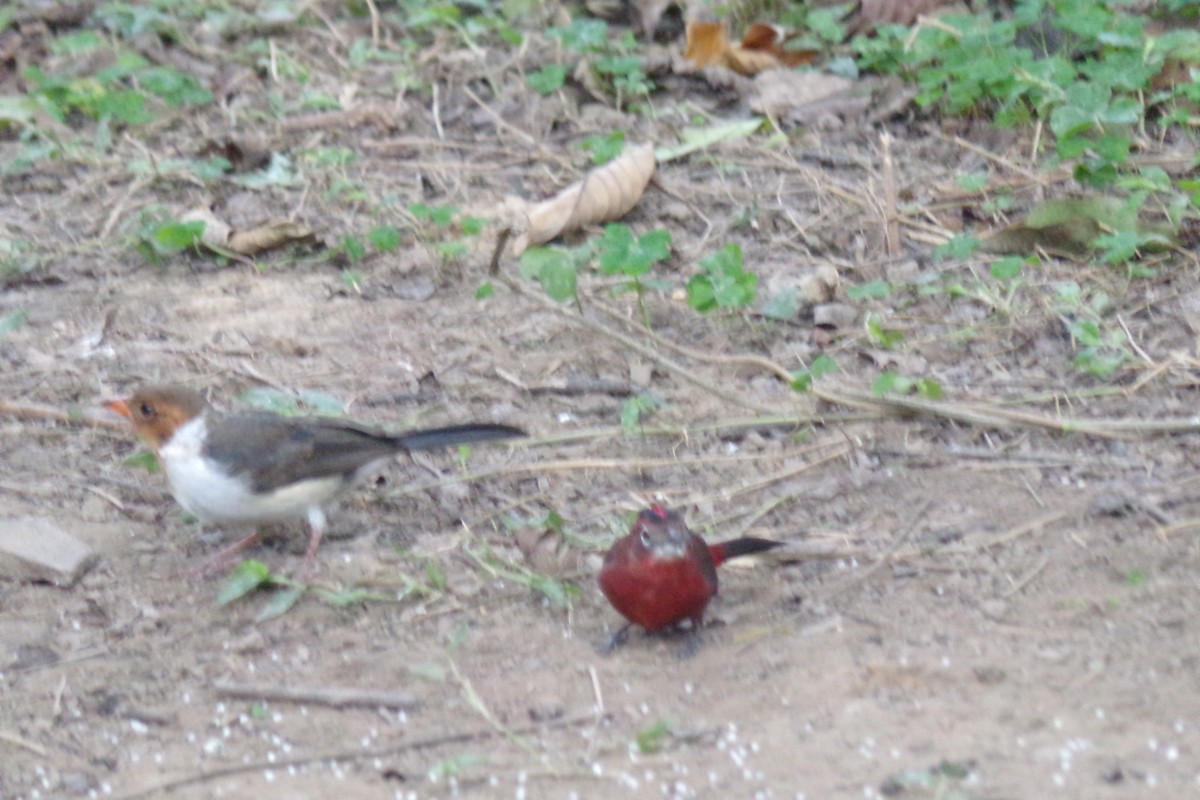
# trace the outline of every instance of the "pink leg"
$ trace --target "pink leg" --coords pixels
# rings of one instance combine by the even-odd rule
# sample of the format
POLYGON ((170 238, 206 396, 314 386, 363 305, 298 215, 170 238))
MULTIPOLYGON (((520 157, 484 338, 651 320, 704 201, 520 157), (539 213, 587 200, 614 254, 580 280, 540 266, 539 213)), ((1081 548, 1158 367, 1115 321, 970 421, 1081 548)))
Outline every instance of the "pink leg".
POLYGON ((234 556, 254 544, 258 543, 261 539, 260 532, 256 529, 253 533, 237 541, 204 560, 200 565, 187 571, 186 574, 193 576, 207 574, 227 566, 234 556))
POLYGON ((302 572, 311 575, 317 571, 315 555, 320 544, 327 522, 324 512, 318 507, 309 508, 307 515, 311 531, 309 541, 301 568, 302 572))

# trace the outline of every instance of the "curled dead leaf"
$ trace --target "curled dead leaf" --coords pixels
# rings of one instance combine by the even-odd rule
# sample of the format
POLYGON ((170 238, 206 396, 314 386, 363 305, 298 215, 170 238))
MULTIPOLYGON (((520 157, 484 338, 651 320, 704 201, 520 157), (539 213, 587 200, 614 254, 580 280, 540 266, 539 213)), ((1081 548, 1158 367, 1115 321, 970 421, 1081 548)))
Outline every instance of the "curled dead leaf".
POLYGON ((655 169, 654 145, 648 143, 627 149, 620 157, 588 173, 583 179, 569 186, 550 199, 534 204, 518 201, 517 220, 512 227, 518 234, 512 244, 512 254, 517 257, 530 246, 545 243, 564 233, 589 225, 617 219, 633 208, 641 197, 655 169))
POLYGON ((185 213, 180 220, 185 222, 202 221, 206 225, 200 240, 211 249, 232 252, 240 255, 253 256, 269 250, 289 244, 314 241, 314 233, 301 224, 287 221, 269 223, 244 230, 236 230, 220 219, 207 208, 196 208, 185 213))
POLYGON ((315 238, 311 230, 298 223, 286 221, 265 224, 241 231, 235 231, 230 234, 227 247, 232 251, 245 255, 253 255, 290 244, 312 242, 315 238))

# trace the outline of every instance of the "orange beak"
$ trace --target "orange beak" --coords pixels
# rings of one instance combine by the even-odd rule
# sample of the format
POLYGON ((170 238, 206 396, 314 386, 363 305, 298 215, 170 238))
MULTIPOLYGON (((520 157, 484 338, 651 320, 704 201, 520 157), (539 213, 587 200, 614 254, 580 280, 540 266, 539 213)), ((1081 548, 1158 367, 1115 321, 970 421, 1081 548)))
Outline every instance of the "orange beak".
POLYGON ((124 399, 116 399, 104 403, 104 407, 119 414, 127 419, 132 420, 132 412, 124 399))

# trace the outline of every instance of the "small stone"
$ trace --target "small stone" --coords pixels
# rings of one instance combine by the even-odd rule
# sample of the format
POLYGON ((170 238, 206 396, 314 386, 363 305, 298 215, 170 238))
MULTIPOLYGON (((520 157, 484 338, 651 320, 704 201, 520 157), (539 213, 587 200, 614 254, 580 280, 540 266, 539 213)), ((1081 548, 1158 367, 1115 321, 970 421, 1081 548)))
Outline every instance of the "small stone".
POLYGON ((61 528, 52 520, 40 517, 0 518, 0 572, 23 574, 30 580, 41 580, 63 588, 70 588, 96 562, 97 556, 89 545, 61 528))

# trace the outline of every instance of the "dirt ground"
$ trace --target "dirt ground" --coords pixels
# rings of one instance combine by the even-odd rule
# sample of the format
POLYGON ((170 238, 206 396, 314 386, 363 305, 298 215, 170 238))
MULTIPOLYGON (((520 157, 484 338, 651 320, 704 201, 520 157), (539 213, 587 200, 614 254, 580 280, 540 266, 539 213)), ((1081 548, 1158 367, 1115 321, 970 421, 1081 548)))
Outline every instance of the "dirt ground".
MULTIPOLYGON (((522 76, 554 59, 551 41, 535 35, 524 48, 471 48, 443 33, 415 59, 416 81, 400 85, 394 63, 347 64, 345 44, 371 35, 369 23, 325 2, 325 16, 271 34, 279 53, 312 72, 304 85, 198 34, 173 63, 191 63, 209 87, 235 85, 215 103, 119 133, 104 155, 75 153, 4 173, 0 239, 25 242, 35 266, 4 275, 0 317, 23 310, 28 320, 0 338, 2 400, 65 409, 92 408, 151 380, 206 388, 226 408, 247 388, 320 391, 343 400, 351 416, 394 427, 478 420, 522 425, 530 440, 399 462, 335 505, 314 586, 328 595, 366 588, 371 595, 337 605, 314 589, 279 618, 258 622, 266 594, 216 606, 226 576, 185 574, 234 534, 184 520, 161 476, 123 463, 142 448, 127 432, 85 424, 0 415, 0 517, 45 516, 94 547, 100 562, 69 589, 0 574, 0 797, 104 797, 917 798, 1200 797, 1200 583, 1196 435, 1062 433, 1015 417, 1007 425, 830 399, 860 397, 884 368, 939 382, 945 407, 1003 409, 1051 420, 1187 421, 1196 414, 1198 269, 1181 254, 1135 282, 1110 268, 1052 259, 1029 269, 1007 315, 967 294, 922 289, 986 276, 989 260, 932 262, 929 248, 968 225, 998 225, 954 179, 981 170, 1011 187, 1019 208, 1078 188, 1028 162, 1031 136, 905 111, 889 119, 903 253, 886 254, 880 129, 854 122, 734 140, 659 166, 657 183, 624 220, 636 230, 669 229, 674 253, 655 273, 672 288, 646 293, 649 334, 633 297, 602 276, 580 276, 582 310, 552 302, 507 259, 490 279, 491 228, 458 260, 438 254, 439 235, 406 215, 415 201, 487 214, 509 193, 544 198, 588 169, 578 141, 620 129, 634 142, 676 143, 682 126, 749 114, 732 92, 697 76, 657 73, 652 115, 618 111, 575 82, 545 98, 526 89, 522 76), (620 622, 593 583, 603 549, 649 501, 667 502, 712 540, 750 534, 787 541, 783 557, 725 568, 698 654, 680 661, 677 638, 637 635, 611 656, 594 649, 620 622), (290 218, 316 232, 318 244, 268 255, 249 265, 185 253, 150 266, 133 249, 147 213, 178 214, 205 205, 237 227, 290 218), (737 242, 765 298, 832 264, 839 324, 815 326, 810 304, 783 321, 752 312, 696 314, 681 291, 701 257, 737 242), (1107 381, 1071 367, 1076 348, 1051 300, 1064 280, 1110 296, 1133 357, 1107 381), (259 187, 136 172, 137 159, 196 158, 227 141, 289 156, 297 180, 259 187), (564 518, 577 596, 559 607, 518 579, 526 563, 512 530, 556 512, 564 518), (330 248, 381 223, 409 230, 402 248, 347 266, 330 248), (818 382, 826 398, 793 392, 764 361, 798 371, 824 352, 840 370, 818 382), (280 690, 388 693, 364 706, 283 699, 280 690), (306 117, 300 99, 320 91, 370 113, 306 117), (644 392, 663 401, 630 433, 618 421, 625 401, 644 392), (868 334, 868 313, 904 337, 888 351, 868 334), (851 299, 846 289, 876 279, 894 287, 886 298, 851 299), (353 155, 348 163, 315 157, 335 147, 353 155)), ((299 567, 304 537, 301 528, 251 554, 285 576, 299 567)), ((384 20, 382 50, 404 52, 404 31, 384 20)), ((11 164, 23 142, 0 140, 0 160, 11 164)), ((95 123, 76 121, 80 140, 93 140, 95 123)))

